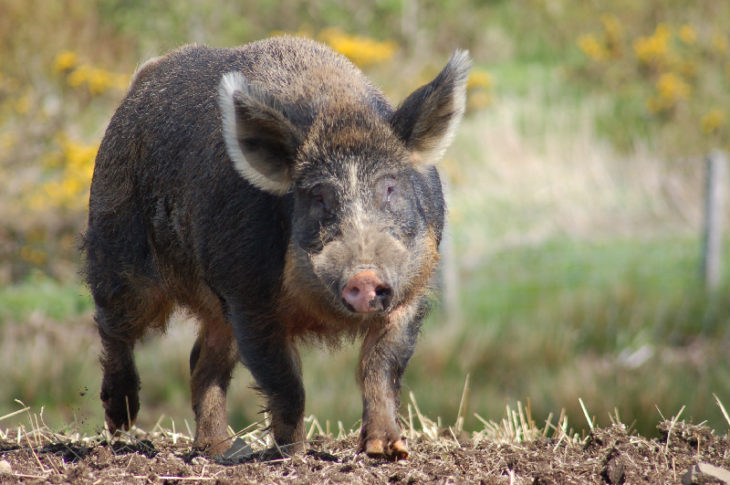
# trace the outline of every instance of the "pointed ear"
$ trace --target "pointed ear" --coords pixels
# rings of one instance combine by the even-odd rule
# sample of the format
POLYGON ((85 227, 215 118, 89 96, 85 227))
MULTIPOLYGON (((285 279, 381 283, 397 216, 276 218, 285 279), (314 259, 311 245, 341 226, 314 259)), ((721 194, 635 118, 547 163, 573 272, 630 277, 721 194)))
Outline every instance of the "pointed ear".
POLYGON ((277 195, 282 195, 289 190, 296 153, 300 142, 300 133, 284 116, 283 109, 276 99, 261 88, 250 83, 244 75, 238 72, 231 72, 223 75, 219 88, 219 104, 222 115, 222 126, 226 149, 238 172, 250 183, 262 190, 277 195))
POLYGON ((429 166, 438 162, 451 142, 465 109, 466 93, 466 84, 471 66, 471 61, 467 51, 456 51, 444 68, 432 82, 419 88, 406 98, 390 119, 394 131, 404 142, 413 155, 412 159, 418 163, 429 166))

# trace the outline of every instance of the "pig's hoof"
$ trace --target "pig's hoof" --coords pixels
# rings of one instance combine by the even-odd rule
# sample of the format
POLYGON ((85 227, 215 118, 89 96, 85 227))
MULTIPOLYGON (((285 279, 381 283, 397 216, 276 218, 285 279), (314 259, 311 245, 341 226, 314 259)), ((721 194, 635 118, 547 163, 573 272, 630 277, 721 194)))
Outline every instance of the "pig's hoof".
POLYGON ((372 439, 367 441, 365 448, 366 454, 370 456, 381 456, 385 454, 385 447, 383 441, 379 439, 372 439))
POLYGON ((193 445, 193 449, 208 457, 212 457, 220 455, 225 456, 230 453, 238 453, 240 454, 244 452, 241 448, 240 443, 238 447, 232 446, 230 438, 226 435, 222 436, 219 436, 215 438, 203 439, 196 439, 193 445))
POLYGON ((402 439, 398 439, 398 440, 394 442, 391 446, 392 455, 396 460, 407 459, 409 455, 408 449, 405 443, 402 439))
POLYGON ((374 438, 366 441, 364 448, 366 454, 371 457, 383 457, 396 460, 408 459, 409 454, 407 447, 403 439, 397 439, 396 441, 386 444, 382 439, 374 438))
POLYGON ((120 423, 115 420, 106 414, 105 419, 109 433, 113 436, 119 434, 122 430, 127 431, 131 429, 134 425, 134 420, 125 420, 120 423))
POLYGON ((105 413, 105 420, 110 433, 114 434, 119 430, 130 430, 134 424, 139 408, 139 401, 136 389, 133 387, 127 390, 123 389, 119 392, 112 393, 108 389, 109 385, 103 385, 100 396, 105 413))

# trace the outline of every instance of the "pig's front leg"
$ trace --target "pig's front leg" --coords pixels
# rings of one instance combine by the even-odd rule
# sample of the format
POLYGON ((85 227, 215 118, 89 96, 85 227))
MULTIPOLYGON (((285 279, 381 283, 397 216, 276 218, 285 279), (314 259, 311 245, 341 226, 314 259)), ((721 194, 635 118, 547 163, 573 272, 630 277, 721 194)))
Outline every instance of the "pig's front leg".
POLYGON ((297 349, 276 323, 262 318, 257 321, 246 318, 242 312, 234 319, 234 330, 242 362, 251 372, 256 382, 258 390, 267 397, 267 409, 271 414, 271 428, 278 448, 287 455, 302 449, 305 437, 303 424, 305 397, 301 376, 301 363, 297 349))
POLYGON ((398 309, 389 315, 387 323, 382 326, 373 326, 366 335, 362 348, 359 371, 359 378, 362 390, 363 404, 363 414, 360 441, 360 450, 371 456, 384 456, 395 460, 408 458, 408 450, 397 419, 399 404, 400 381, 409 360, 414 350, 425 309, 425 303, 417 307, 398 309))

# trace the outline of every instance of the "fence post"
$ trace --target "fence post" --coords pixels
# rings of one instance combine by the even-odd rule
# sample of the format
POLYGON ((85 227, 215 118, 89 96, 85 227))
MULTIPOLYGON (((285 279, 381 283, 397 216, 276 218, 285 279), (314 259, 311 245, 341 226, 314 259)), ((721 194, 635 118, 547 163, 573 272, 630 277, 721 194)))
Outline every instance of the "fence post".
POLYGON ((715 290, 720 282, 722 271, 722 236, 725 211, 727 159, 725 153, 719 150, 714 150, 706 160, 705 215, 705 221, 703 239, 701 272, 705 286, 708 290, 715 290))

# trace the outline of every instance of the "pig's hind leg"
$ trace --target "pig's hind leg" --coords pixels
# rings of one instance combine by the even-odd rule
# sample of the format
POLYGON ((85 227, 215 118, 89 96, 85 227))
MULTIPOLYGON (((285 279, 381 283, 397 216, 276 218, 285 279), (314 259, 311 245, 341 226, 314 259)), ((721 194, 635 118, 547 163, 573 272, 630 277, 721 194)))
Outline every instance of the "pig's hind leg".
POLYGON ((105 410, 106 420, 109 429, 112 433, 121 428, 128 429, 132 426, 139 410, 139 397, 140 381, 133 354, 135 342, 142 336, 147 328, 152 325, 164 326, 172 306, 162 290, 138 282, 133 290, 131 284, 123 284, 115 287, 116 291, 111 296, 106 294, 99 288, 91 287, 96 303, 95 319, 101 339, 103 349, 101 359, 103 374, 100 396, 105 410))
POLYGON ((231 327, 221 316, 201 316, 202 328, 191 352, 190 359, 192 403, 196 421, 195 447, 212 456, 221 454, 231 446, 227 431, 226 394, 237 359, 237 351, 231 327))

